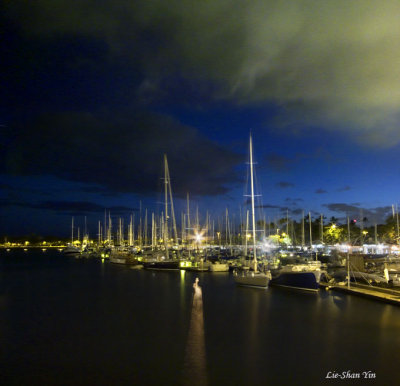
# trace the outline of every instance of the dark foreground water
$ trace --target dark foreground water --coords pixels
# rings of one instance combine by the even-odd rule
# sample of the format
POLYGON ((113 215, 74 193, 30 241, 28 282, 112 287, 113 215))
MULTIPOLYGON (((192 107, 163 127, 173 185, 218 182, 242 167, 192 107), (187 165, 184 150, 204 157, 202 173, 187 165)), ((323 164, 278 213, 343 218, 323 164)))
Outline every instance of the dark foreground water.
POLYGON ((0 251, 0 385, 283 385, 358 384, 385 385, 398 384, 400 351, 400 308, 361 298, 325 291, 315 294, 272 288, 265 290, 236 287, 230 273, 198 274, 185 272, 136 271, 129 268, 99 261, 67 258, 57 251, 0 251), (196 276, 200 279, 195 296, 193 286, 196 276), (363 371, 374 377, 365 380, 363 371), (337 373, 339 378, 326 378, 337 373), (360 379, 350 378, 359 374, 360 379))

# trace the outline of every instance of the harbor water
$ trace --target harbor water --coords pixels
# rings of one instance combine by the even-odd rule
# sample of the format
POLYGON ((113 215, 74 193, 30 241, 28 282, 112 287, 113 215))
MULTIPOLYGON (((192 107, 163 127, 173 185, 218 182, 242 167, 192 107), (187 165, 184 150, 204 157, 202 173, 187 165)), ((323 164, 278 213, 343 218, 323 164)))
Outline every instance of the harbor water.
POLYGON ((400 357, 400 307, 353 296, 324 290, 314 293, 276 288, 264 290, 236 286, 230 273, 199 273, 180 271, 161 271, 139 270, 94 259, 79 259, 64 256, 60 251, 48 249, 44 252, 40 250, 0 250, 0 333, 1 339, 0 384, 5 385, 290 385, 355 384, 387 385, 398 383, 398 365, 400 357))

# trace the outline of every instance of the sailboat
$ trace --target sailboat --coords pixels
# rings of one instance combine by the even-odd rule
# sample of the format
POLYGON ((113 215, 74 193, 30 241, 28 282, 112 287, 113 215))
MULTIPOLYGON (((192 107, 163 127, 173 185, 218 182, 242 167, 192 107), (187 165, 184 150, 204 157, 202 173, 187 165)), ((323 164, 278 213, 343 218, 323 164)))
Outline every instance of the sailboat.
POLYGON ((168 239, 168 221, 169 217, 168 206, 168 194, 169 192, 171 203, 171 213, 174 220, 174 213, 172 201, 172 194, 169 175, 168 163, 166 154, 164 154, 164 168, 165 202, 165 210, 164 233, 164 251, 154 251, 154 258, 143 263, 145 269, 154 269, 161 270, 159 269, 170 270, 180 270, 180 260, 176 258, 170 258, 170 253, 168 239))
MULTIPOLYGON (((318 291, 320 287, 320 282, 326 280, 326 272, 322 268, 321 262, 318 260, 309 260, 302 263, 288 264, 282 267, 272 270, 272 278, 270 282, 270 286, 277 286, 308 291, 318 291)), ((310 249, 312 252, 312 246, 311 215, 309 212, 310 236, 310 249)))
POLYGON ((76 256, 81 254, 81 249, 74 245, 74 217, 72 217, 71 234, 71 243, 68 244, 66 248, 63 249, 63 254, 65 255, 72 256, 76 256))
POLYGON ((262 288, 267 288, 271 277, 269 271, 266 273, 260 272, 258 268, 256 242, 255 217, 254 188, 253 165, 253 159, 252 138, 250 134, 249 148, 250 152, 251 194, 252 218, 252 225, 253 247, 253 262, 252 260, 253 269, 251 272, 250 270, 236 271, 234 273, 234 280, 238 285, 255 287, 262 288))

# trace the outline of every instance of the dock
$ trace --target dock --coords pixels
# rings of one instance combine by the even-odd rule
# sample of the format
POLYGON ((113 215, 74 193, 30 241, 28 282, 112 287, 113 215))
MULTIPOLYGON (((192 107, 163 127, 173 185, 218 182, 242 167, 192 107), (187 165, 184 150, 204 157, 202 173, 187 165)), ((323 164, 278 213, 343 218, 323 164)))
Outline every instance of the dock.
POLYGON ((400 291, 395 289, 372 286, 354 283, 351 284, 349 289, 347 285, 332 284, 334 285, 326 284, 321 284, 321 286, 328 290, 332 290, 350 294, 376 300, 383 302, 400 306, 400 291))

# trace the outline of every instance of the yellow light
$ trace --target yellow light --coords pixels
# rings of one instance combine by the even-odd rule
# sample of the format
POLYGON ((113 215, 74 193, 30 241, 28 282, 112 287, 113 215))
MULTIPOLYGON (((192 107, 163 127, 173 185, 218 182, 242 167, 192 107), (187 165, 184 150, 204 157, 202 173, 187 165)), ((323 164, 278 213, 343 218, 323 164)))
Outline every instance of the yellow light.
POLYGON ((332 226, 332 229, 334 229, 336 228, 336 224, 332 224, 331 228, 332 226))

